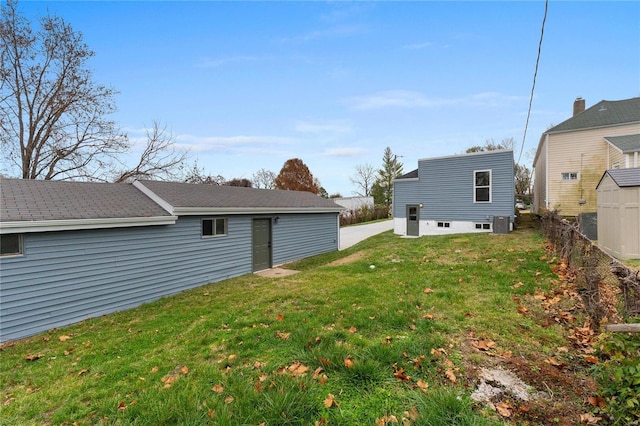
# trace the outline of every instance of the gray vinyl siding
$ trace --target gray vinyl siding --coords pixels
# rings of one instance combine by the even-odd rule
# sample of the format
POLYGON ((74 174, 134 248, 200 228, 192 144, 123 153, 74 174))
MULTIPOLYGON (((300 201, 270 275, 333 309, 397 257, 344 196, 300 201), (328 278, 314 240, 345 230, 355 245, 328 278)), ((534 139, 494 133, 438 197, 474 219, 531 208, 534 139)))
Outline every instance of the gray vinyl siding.
POLYGON ((486 221, 495 216, 507 216, 512 217, 514 213, 514 184, 513 155, 512 151, 497 151, 495 152, 428 159, 419 161, 419 174, 418 191, 424 198, 420 218, 428 220, 463 221, 486 221), (491 170, 491 203, 474 203, 474 171, 491 170))
POLYGON ((394 180, 393 205, 393 218, 406 218, 406 204, 418 204, 424 202, 424 197, 421 197, 418 190, 418 182, 416 179, 406 180, 394 180))
POLYGON ((272 225, 273 245, 273 263, 276 265, 332 251, 338 250, 338 235, 339 231, 337 219, 338 213, 328 213, 324 214, 313 214, 281 215, 278 223, 272 225))
MULTIPOLYGON (((173 225, 24 234, 24 255, 0 258, 0 341, 12 340, 101 315, 137 306, 143 303, 205 284, 252 272, 252 216, 228 216, 228 236, 201 238, 201 217, 182 217, 173 225)), ((279 263, 337 249, 337 213, 322 215, 284 215, 273 229, 274 262, 279 263)))

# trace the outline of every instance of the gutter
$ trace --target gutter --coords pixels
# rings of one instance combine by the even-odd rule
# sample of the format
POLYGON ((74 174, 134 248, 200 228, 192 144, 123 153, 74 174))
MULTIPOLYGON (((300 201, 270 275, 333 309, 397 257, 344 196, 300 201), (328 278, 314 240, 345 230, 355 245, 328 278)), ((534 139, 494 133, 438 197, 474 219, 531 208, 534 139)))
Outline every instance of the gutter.
POLYGON ((22 233, 45 232, 75 230, 114 228, 143 226, 172 225, 177 221, 178 216, 156 216, 152 217, 111 218, 97 219, 76 219, 54 220, 20 221, 0 223, 0 235, 22 233))

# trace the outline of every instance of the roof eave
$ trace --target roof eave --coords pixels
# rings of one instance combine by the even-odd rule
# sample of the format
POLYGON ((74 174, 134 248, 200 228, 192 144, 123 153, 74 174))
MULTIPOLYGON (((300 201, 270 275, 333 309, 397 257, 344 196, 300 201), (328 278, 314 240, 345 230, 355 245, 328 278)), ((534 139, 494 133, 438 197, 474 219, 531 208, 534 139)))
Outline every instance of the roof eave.
POLYGON ((339 213, 346 208, 339 206, 335 207, 174 207, 173 213, 178 216, 207 215, 245 215, 268 214, 283 214, 287 213, 291 214, 302 213, 339 213))
POLYGON ((97 229, 129 227, 144 226, 170 225, 174 224, 178 218, 177 216, 156 216, 152 217, 116 218, 94 219, 76 219, 54 220, 20 221, 0 222, 0 235, 10 234, 59 231, 97 229))

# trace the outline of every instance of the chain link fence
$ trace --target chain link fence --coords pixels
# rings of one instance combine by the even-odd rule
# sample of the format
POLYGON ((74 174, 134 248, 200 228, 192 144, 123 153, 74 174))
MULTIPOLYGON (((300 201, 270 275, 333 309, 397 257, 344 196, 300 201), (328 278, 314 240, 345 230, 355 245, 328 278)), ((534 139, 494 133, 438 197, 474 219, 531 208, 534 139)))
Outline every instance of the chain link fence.
POLYGON ((541 226, 554 251, 566 265, 569 274, 575 281, 578 291, 582 298, 585 308, 595 327, 599 326, 601 321, 606 317, 610 322, 619 319, 625 320, 634 317, 640 317, 640 271, 631 269, 596 246, 579 231, 576 224, 560 217, 557 212, 547 211, 541 215, 541 226))

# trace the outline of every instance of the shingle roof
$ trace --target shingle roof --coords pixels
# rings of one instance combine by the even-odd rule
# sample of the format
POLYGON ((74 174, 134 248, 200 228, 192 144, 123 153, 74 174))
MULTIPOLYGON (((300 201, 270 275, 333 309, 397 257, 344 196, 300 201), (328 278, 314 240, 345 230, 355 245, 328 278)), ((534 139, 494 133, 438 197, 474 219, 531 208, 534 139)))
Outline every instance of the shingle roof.
POLYGON ((171 216, 156 203, 142 193, 131 184, 100 183, 44 180, 29 180, 0 178, 0 221, 4 222, 97 219, 130 218, 140 218, 166 216, 171 216))
POLYGON ((622 151, 622 153, 631 153, 635 152, 640 151, 640 134, 636 134, 634 135, 630 135, 610 137, 604 137, 607 141, 622 151))
POLYGON ((604 173, 609 175, 619 187, 631 187, 640 186, 640 168, 629 168, 625 169, 608 170, 604 173))
POLYGON ((418 169, 416 169, 400 176, 395 178, 395 180, 406 179, 414 178, 418 178, 418 169))
POLYGON ((603 100, 582 112, 549 129, 544 133, 551 133, 568 131, 631 123, 640 122, 640 97, 617 101, 611 101, 603 100))
POLYGON ((143 180, 138 182, 175 208, 238 208, 242 209, 251 208, 293 208, 316 209, 341 209, 333 200, 323 198, 309 192, 296 191, 258 189, 254 188, 185 183, 143 180))

